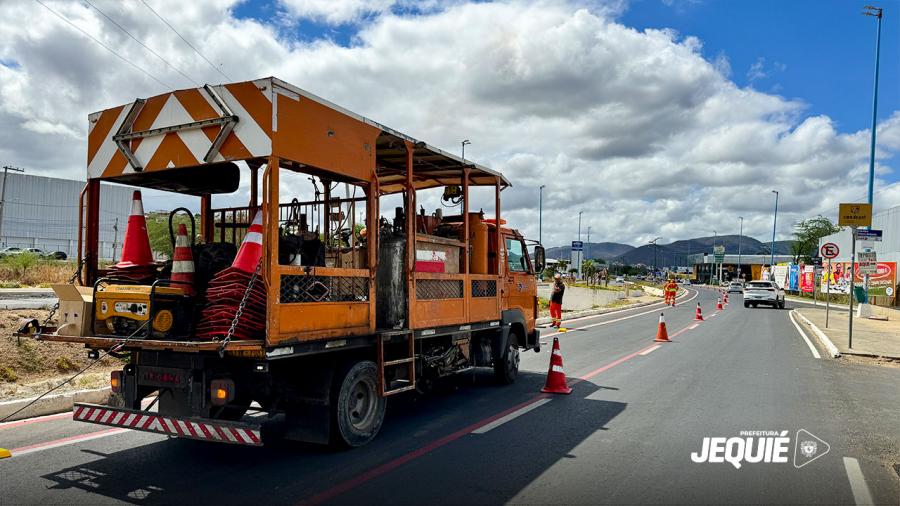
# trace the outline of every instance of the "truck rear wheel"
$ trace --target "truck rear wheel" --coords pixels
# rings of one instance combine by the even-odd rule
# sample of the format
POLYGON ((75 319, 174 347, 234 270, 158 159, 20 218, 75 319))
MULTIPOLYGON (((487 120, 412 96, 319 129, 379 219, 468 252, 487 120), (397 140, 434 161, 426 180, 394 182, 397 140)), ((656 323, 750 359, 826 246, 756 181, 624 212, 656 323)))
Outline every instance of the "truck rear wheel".
POLYGON ((387 401, 378 393, 377 366, 373 361, 364 360, 347 365, 336 378, 337 383, 333 407, 333 420, 336 429, 333 433, 335 442, 343 446, 358 447, 365 445, 375 438, 379 431, 383 422, 387 401))
POLYGON ((515 334, 510 334, 508 342, 503 354, 499 359, 494 361, 494 369, 495 377, 500 384, 512 384, 516 379, 519 367, 520 356, 515 334))

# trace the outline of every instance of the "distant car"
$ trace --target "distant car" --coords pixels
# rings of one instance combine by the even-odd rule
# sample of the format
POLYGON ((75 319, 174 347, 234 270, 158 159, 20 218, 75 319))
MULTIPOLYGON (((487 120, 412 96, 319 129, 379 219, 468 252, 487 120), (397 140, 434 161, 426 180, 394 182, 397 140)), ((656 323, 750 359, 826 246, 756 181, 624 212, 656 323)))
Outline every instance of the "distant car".
POLYGON ((744 289, 743 285, 741 282, 737 281, 733 281, 729 283, 727 291, 730 293, 736 292, 737 293, 742 293, 744 289))
POLYGON ((18 247, 7 247, 0 250, 0 257, 7 256, 18 255, 23 253, 22 249, 18 247))
POLYGON ((678 282, 685 286, 691 286, 692 284, 690 280, 688 279, 683 279, 678 282))
POLYGON ((624 277, 620 276, 618 276, 617 278, 616 276, 614 283, 619 284, 624 284, 625 280, 624 277))
POLYGON ((781 309, 785 307, 785 291, 775 283, 770 281, 752 281, 747 283, 744 289, 744 307, 756 307, 759 305, 767 305, 781 309))

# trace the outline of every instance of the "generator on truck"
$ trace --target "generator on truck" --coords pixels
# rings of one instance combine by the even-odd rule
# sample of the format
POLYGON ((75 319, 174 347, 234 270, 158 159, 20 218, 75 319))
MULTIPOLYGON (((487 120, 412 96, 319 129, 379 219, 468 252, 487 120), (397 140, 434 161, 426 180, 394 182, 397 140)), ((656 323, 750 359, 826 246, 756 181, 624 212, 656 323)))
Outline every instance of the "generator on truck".
MULTIPOLYGON (((78 286, 63 287, 77 305, 61 311, 59 324, 39 326, 33 335, 39 340, 83 343, 93 357, 108 353, 129 358, 122 370, 111 373, 111 405, 75 404, 75 420, 233 444, 259 445, 274 437, 360 447, 380 432, 388 396, 414 390, 425 390, 438 379, 477 367, 490 367, 501 384, 516 380, 520 350, 540 350, 535 273, 543 270, 544 249, 528 241, 501 218, 501 191, 511 185, 502 174, 462 159, 358 115, 278 79, 264 79, 173 91, 89 115, 87 182, 80 201, 78 286), (123 261, 105 270, 98 263, 101 182, 174 192, 198 199, 199 212, 189 236, 182 230, 180 247, 191 251, 193 282, 176 280, 180 256, 168 266, 156 261, 123 261), (477 189, 493 203, 493 217, 471 205, 471 192, 477 189), (238 189, 248 188, 248 205, 213 208, 213 199, 233 202, 238 189), (312 187, 310 198, 300 198, 297 181, 312 187), (429 190, 438 191, 439 199, 419 197, 429 190), (442 203, 432 214, 423 206, 442 203)), ((139 230, 126 235, 143 240, 139 230)))

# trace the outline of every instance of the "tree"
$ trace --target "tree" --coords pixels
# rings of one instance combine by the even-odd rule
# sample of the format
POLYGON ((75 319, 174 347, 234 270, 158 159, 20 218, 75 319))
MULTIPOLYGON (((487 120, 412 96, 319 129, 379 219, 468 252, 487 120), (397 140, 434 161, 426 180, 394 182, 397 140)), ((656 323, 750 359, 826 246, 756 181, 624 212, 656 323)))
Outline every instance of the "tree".
POLYGON ((826 217, 820 215, 818 216, 797 222, 794 226, 794 234, 795 240, 791 246, 791 254, 795 263, 803 262, 808 263, 812 262, 812 257, 817 256, 818 242, 822 238, 840 231, 841 227, 837 226, 826 217))
POLYGON ((588 259, 583 261, 582 268, 582 273, 584 277, 588 282, 588 284, 594 284, 594 277, 598 274, 599 270, 598 264, 592 259, 588 259))
MULTIPOLYGON (((146 221, 150 245, 153 252, 171 258, 173 249, 169 232, 168 213, 162 212, 153 212, 146 215, 146 221)), ((190 218, 181 212, 173 218, 173 229, 177 234, 178 224, 185 223, 189 235, 191 231, 190 218)), ((199 215, 194 219, 199 225, 199 215)))

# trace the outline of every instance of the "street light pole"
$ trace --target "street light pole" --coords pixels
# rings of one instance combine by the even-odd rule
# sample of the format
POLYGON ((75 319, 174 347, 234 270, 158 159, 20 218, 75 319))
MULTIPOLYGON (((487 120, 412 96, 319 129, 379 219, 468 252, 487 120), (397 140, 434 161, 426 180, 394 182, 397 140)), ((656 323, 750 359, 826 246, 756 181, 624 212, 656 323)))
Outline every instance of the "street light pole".
POLYGON ((591 226, 587 226, 587 249, 588 247, 587 254, 587 258, 591 260, 590 249, 590 236, 591 226))
POLYGON ((657 243, 660 238, 661 237, 657 237, 651 241, 648 242, 648 244, 652 244, 654 247, 654 265, 653 274, 654 278, 656 276, 657 266, 657 255, 658 247, 657 243))
POLYGON ((738 279, 740 280, 742 277, 741 267, 742 263, 742 237, 743 217, 739 217, 740 221, 739 244, 739 248, 738 271, 738 279))
POLYGON ((868 203, 872 205, 873 201, 874 168, 875 160, 876 132, 877 106, 880 57, 880 40, 883 9, 871 6, 866 6, 863 14, 869 16, 877 17, 876 42, 874 85, 871 136, 868 187, 868 203))
POLYGON ((2 233, 3 218, 5 207, 5 196, 6 184, 8 175, 8 171, 21 172, 25 172, 24 169, 18 168, 19 167, 3 166, 4 174, 2 183, 2 187, 0 187, 0 242, 4 243, 2 233))
POLYGON ((771 248, 770 269, 774 275, 774 260, 775 242, 776 232, 777 218, 778 204, 779 192, 774 190, 771 192, 775 194, 775 207, 773 221, 773 232, 772 239, 771 248))
POLYGON ((581 220, 583 212, 584 211, 580 211, 578 214, 578 239, 580 242, 581 238, 581 220))
POLYGON ((542 241, 542 195, 545 185, 541 185, 539 188, 539 243, 543 244, 542 241))

